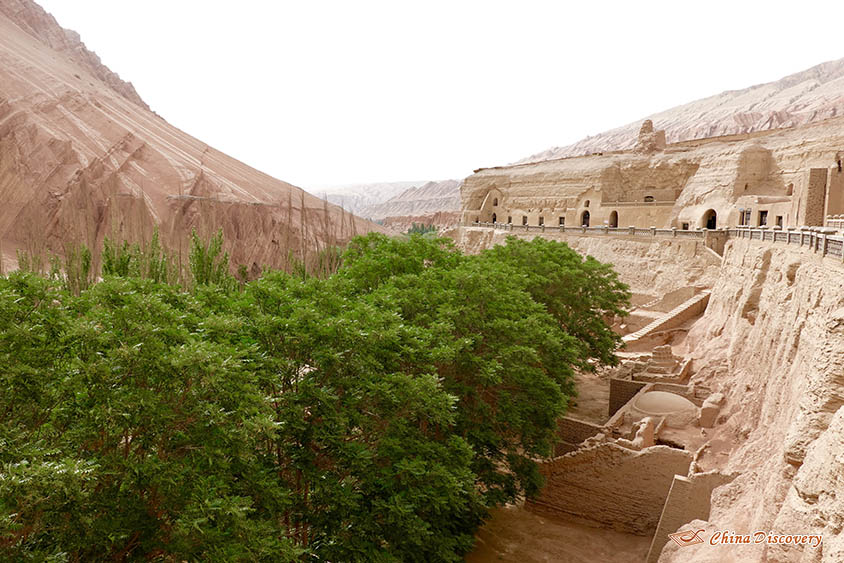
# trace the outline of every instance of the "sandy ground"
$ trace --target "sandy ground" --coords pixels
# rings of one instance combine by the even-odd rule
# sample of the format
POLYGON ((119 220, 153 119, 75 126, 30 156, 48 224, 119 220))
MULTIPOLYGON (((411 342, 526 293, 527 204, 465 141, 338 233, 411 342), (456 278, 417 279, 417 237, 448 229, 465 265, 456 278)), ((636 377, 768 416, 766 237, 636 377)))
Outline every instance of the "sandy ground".
POLYGON ((476 536, 476 548, 465 558, 468 563, 502 562, 525 563, 632 563, 644 561, 652 538, 631 535, 604 529, 587 527, 562 520, 549 519, 532 513, 520 506, 509 506, 494 511, 492 517, 476 536))
POLYGON ((589 373, 579 373, 574 376, 578 395, 568 409, 565 415, 587 422, 602 424, 608 420, 609 390, 609 381, 595 374, 589 373))

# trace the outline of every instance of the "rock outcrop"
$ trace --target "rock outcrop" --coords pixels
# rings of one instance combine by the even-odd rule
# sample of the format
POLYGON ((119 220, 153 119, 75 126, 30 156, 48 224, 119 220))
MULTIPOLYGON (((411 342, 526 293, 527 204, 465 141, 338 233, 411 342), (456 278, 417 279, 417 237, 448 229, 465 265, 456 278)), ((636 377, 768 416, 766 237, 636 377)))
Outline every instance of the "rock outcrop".
POLYGON ((132 84, 123 80, 115 73, 103 65, 98 55, 88 49, 75 31, 64 29, 56 22, 55 18, 38 5, 30 0, 3 0, 0 4, 0 12, 21 29, 38 39, 46 46, 61 53, 86 70, 122 97, 146 109, 150 109, 136 91, 132 84))
POLYGON ((694 525, 711 532, 724 529, 736 534, 752 534, 759 530, 781 534, 822 534, 823 545, 816 549, 807 546, 758 544, 719 546, 705 545, 666 549, 660 562, 757 561, 788 561, 837 562, 844 559, 844 390, 844 291, 840 283, 844 268, 839 260, 825 259, 804 250, 734 239, 728 243, 721 272, 713 289, 709 308, 685 341, 696 367, 692 382, 720 391, 727 397, 721 437, 735 444, 724 471, 739 474, 733 482, 714 491, 709 522, 694 525))
POLYGON ((379 227, 349 214, 296 187, 263 174, 184 133, 149 111, 128 83, 123 83, 79 42, 74 34, 61 29, 54 19, 29 0, 0 0, 0 202, 0 241, 6 254, 35 245, 60 253, 67 242, 83 242, 97 249, 106 235, 136 240, 149 238, 156 225, 166 246, 182 249, 188 234, 195 228, 203 235, 222 227, 234 263, 256 269, 264 265, 284 266, 291 249, 301 256, 327 245, 379 227))
MULTIPOLYGON (((844 58, 821 64, 773 82, 725 92, 673 108, 647 117, 656 125, 667 132, 667 143, 718 136, 741 134, 814 123, 844 114, 844 58)), ((633 148, 637 139, 636 133, 641 123, 641 119, 634 122, 584 139, 572 145, 552 148, 524 159, 518 162, 533 162, 558 158, 633 148)))

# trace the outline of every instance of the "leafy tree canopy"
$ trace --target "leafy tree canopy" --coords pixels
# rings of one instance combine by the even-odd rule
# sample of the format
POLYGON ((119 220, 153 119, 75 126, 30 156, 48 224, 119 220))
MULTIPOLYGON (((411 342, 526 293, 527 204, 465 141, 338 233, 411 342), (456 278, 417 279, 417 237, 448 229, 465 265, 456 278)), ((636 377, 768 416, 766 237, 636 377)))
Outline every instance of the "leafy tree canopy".
POLYGON ((460 254, 448 240, 415 235, 399 239, 372 234, 356 238, 333 260, 334 275, 270 272, 248 283, 232 278, 220 235, 205 244, 193 236, 188 283, 180 284, 184 273, 155 242, 148 249, 110 243, 103 252, 104 280, 93 284, 85 268, 43 276, 18 272, 0 281, 0 558, 25 561, 128 560, 294 561, 303 559, 345 561, 458 561, 471 548, 475 531, 490 508, 536 492, 542 485, 536 461, 553 451, 557 419, 574 393, 573 371, 612 362, 618 341, 606 320, 623 312, 629 295, 609 266, 579 256, 563 244, 537 239, 530 242, 515 239, 473 257, 460 254))

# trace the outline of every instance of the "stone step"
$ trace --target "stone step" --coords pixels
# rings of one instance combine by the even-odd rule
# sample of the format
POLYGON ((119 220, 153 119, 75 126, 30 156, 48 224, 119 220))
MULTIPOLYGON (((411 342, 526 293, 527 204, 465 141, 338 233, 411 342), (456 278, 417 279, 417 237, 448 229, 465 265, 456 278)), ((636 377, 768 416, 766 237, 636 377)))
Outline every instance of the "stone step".
POLYGON ((710 291, 707 290, 691 298, 637 331, 624 336, 622 339, 625 343, 633 342, 661 329, 670 328, 674 320, 682 317, 683 322, 692 316, 690 313, 693 309, 698 308, 700 313, 704 311, 710 297, 710 291))

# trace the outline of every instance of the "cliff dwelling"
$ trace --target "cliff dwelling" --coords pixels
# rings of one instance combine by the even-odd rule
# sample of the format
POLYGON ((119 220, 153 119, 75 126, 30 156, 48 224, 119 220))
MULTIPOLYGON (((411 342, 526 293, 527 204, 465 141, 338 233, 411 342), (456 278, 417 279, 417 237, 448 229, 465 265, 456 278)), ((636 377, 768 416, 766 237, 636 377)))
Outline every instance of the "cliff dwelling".
POLYGON ((787 131, 709 139, 665 145, 665 131, 655 131, 651 122, 645 121, 634 149, 477 170, 462 186, 463 224, 497 223, 504 227, 531 227, 573 225, 594 228, 675 228, 681 230, 709 229, 738 226, 768 226, 773 227, 824 226, 827 216, 844 214, 844 176, 840 170, 840 152, 833 149, 819 151, 808 161, 792 157, 802 138, 799 134, 787 131))
POLYGON ((799 546, 747 546, 736 560, 837 561, 844 557, 834 505, 842 473, 833 474, 817 465, 842 416, 839 380, 841 339, 838 329, 827 330, 840 316, 841 284, 828 281, 844 275, 844 175, 835 143, 804 153, 802 133, 792 130, 665 145, 664 135, 645 122, 633 149, 479 170, 462 185, 463 225, 454 235, 459 245, 470 253, 503 242, 508 235, 528 239, 539 236, 565 242, 580 253, 611 263, 633 293, 630 312, 613 325, 624 341, 617 368, 577 375, 578 396, 559 425, 559 446, 541 468, 547 484, 536 498, 497 514, 479 538, 482 543, 470 561, 485 561, 533 547, 536 531, 564 557, 588 559, 586 554, 562 544, 608 537, 620 547, 618 553, 603 553, 604 561, 710 561, 711 550, 678 547, 668 536, 679 529, 711 533, 729 525, 742 533, 763 525, 825 531, 823 548, 814 552, 799 546), (759 493, 760 478, 779 483, 776 493, 759 493), (812 389, 787 385, 788 377, 814 381, 812 389), (808 329, 825 344, 821 349, 801 337, 808 329), (835 358, 830 365, 817 365, 815 354, 835 358), (799 487, 811 488, 824 502, 806 497, 799 487), (803 300, 816 299, 810 313, 803 300), (529 522, 530 530, 521 530, 519 522, 529 522), (745 508, 735 508, 737 494, 745 508))

